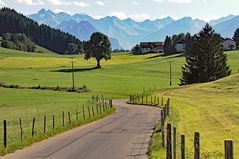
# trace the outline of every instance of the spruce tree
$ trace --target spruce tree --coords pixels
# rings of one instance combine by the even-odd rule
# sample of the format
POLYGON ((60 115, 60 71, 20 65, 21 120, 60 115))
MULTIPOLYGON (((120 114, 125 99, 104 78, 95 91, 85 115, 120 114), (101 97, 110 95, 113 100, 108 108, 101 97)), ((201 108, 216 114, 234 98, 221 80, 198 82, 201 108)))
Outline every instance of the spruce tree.
POLYGON ((237 48, 239 48, 239 28, 237 28, 234 34, 233 39, 235 41, 236 41, 237 48))
POLYGON ((185 54, 186 62, 185 66, 182 67, 182 72, 181 85, 191 84, 196 83, 200 83, 213 81, 229 75, 231 74, 231 72, 230 68, 227 64, 227 57, 223 50, 222 46, 221 45, 221 36, 215 32, 209 24, 206 24, 204 28, 197 34, 192 37, 192 40, 186 50, 185 54))
POLYGON ((174 45, 171 37, 167 36, 166 37, 164 44, 164 53, 165 55, 169 55, 177 53, 174 45))

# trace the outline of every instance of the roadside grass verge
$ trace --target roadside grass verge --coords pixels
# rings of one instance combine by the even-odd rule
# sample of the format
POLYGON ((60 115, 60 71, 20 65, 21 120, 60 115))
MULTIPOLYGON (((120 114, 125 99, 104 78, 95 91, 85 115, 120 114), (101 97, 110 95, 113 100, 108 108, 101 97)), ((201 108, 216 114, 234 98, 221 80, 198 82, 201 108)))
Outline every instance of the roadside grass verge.
MULTIPOLYGON (((202 158, 207 159, 224 158, 224 139, 232 139, 234 142, 234 155, 237 159, 239 155, 239 142, 238 138, 239 122, 239 101, 238 97, 239 93, 239 74, 236 74, 229 77, 213 82, 208 83, 191 85, 187 86, 160 90, 152 94, 159 96, 169 97, 171 100, 171 104, 170 115, 166 123, 171 123, 173 127, 177 127, 177 155, 179 158, 180 152, 180 135, 186 135, 186 155, 189 159, 193 158, 193 144, 194 132, 200 132, 201 139, 201 154, 202 158)), ((153 136, 149 151, 151 159, 158 159, 165 158, 165 150, 161 146, 161 136, 160 132, 156 132, 153 136)))
MULTIPOLYGON (((114 112, 116 110, 108 106, 108 110, 104 106, 104 112, 102 106, 98 108, 98 112, 97 114, 96 103, 89 100, 88 96, 82 94, 61 92, 48 91, 32 90, 17 90, 4 88, 0 88, 1 93, 0 96, 0 102, 1 100, 0 108, 1 110, 0 121, 7 120, 7 148, 4 148, 3 143, 3 135, 0 136, 0 154, 3 155, 7 153, 12 152, 17 149, 20 149, 33 143, 47 138, 65 131, 88 123, 94 121, 98 120, 114 112), (21 142, 21 134, 19 122, 20 117, 22 121, 23 135, 23 139, 21 142), (33 117, 35 117, 35 128, 34 135, 32 138, 32 127, 33 117), (44 133, 44 114, 46 117, 46 133, 44 133), (63 125, 63 121, 62 112, 64 112, 64 127, 63 125), (53 127, 53 114, 54 116, 54 130, 53 127), (69 120, 68 111, 70 115, 70 122, 69 120), (89 115, 88 106, 90 111, 90 117, 89 115), (84 106, 84 112, 83 109, 83 104, 84 106), (93 110, 94 112, 94 117, 93 114, 93 110)), ((3 130, 3 126, 4 125, 0 124, 0 130, 3 130)))

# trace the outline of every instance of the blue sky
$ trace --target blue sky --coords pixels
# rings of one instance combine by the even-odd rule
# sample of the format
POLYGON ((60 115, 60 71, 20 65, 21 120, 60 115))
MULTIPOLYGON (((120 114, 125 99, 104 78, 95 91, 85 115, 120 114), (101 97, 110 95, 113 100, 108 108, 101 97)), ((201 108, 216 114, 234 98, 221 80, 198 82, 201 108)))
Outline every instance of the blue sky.
POLYGON ((209 21, 210 20, 229 15, 239 15, 239 0, 0 0, 0 7, 6 6, 7 7, 13 8, 19 12, 28 15, 36 12, 42 8, 54 10, 52 11, 57 12, 63 11, 71 14, 80 13, 86 13, 96 18, 100 18, 106 16, 116 16, 122 19, 128 18, 132 18, 138 21, 141 21, 145 19, 151 19, 162 18, 168 16, 178 19, 185 16, 189 16, 209 21))

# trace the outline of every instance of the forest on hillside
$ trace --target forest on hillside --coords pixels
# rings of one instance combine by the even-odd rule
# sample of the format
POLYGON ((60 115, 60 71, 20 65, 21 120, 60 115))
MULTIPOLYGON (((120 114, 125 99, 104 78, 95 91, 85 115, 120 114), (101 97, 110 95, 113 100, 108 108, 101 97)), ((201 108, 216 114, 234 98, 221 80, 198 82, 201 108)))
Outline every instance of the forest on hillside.
POLYGON ((35 43, 50 50, 60 54, 65 54, 70 52, 68 50, 67 52, 68 45, 70 45, 75 44, 79 49, 80 50, 82 43, 79 39, 72 35, 50 27, 46 25, 42 24, 40 25, 36 22, 30 19, 23 15, 16 12, 15 10, 7 8, 3 8, 1 9, 0 10, 0 35, 2 35, 5 33, 23 33, 35 43))

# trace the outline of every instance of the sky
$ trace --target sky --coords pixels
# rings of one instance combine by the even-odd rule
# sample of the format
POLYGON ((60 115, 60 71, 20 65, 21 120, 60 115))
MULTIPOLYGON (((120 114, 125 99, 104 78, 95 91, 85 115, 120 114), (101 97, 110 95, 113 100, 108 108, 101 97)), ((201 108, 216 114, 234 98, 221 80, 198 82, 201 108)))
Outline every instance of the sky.
POLYGON ((72 14, 81 13, 85 13, 94 17, 95 18, 101 18, 107 16, 115 16, 121 19, 131 18, 137 21, 142 21, 146 19, 152 19, 163 18, 169 16, 175 19, 179 19, 186 16, 189 16, 195 19, 198 18, 207 21, 230 15, 239 15, 239 0, 0 0, 0 7, 7 7, 12 8, 21 13, 25 15, 29 15, 35 13, 43 8, 51 10, 55 12, 59 12, 63 11, 72 14))

